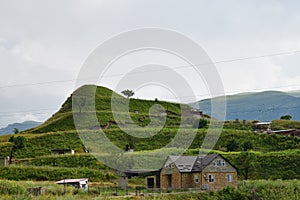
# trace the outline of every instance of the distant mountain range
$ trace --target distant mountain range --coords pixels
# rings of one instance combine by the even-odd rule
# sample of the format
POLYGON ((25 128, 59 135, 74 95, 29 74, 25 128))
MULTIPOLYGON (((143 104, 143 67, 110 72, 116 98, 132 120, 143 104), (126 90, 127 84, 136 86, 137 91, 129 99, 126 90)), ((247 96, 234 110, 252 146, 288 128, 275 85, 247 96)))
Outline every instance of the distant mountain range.
MULTIPOLYGON (((244 93, 227 96, 227 109, 226 120, 233 120, 237 119, 244 120, 253 120, 268 121, 272 120, 277 119, 284 115, 291 115, 293 120, 300 120, 300 91, 287 92, 271 91, 264 91, 266 92, 244 93)), ((206 99, 198 102, 201 110, 206 114, 210 115, 211 105, 211 99, 206 99)), ((191 106, 195 106, 195 104, 191 104, 191 106)), ((221 98, 216 97, 217 100, 221 98)))
POLYGON ((24 121, 26 122, 18 123, 9 124, 7 127, 3 128, 0 129, 0 135, 11 134, 15 133, 14 132, 15 127, 16 128, 20 131, 21 131, 33 128, 41 124, 43 122, 29 121, 24 121))

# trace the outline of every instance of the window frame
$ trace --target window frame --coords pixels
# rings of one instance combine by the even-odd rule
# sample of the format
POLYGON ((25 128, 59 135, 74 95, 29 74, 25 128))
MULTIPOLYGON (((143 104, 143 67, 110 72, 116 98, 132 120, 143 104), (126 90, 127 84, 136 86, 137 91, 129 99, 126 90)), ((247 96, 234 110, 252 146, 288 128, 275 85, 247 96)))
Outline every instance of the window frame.
POLYGON ((199 183, 199 176, 198 175, 194 175, 194 181, 195 183, 199 183))
POLYGON ((227 174, 227 182, 233 182, 233 178, 232 174, 227 174))
POLYGON ((225 160, 222 160, 221 163, 222 166, 225 166, 225 160))
POLYGON ((208 176, 208 182, 213 183, 215 179, 214 180, 214 175, 210 174, 208 176))

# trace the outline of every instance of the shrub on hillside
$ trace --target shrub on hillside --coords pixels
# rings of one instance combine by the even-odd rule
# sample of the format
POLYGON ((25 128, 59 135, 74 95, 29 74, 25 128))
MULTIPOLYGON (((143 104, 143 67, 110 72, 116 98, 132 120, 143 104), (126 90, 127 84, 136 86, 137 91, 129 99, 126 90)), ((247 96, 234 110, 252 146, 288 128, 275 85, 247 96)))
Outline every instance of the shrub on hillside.
POLYGON ((10 195, 25 194, 26 191, 24 187, 20 185, 19 185, 16 183, 11 181, 1 180, 0 181, 0 194, 3 195, 10 195))

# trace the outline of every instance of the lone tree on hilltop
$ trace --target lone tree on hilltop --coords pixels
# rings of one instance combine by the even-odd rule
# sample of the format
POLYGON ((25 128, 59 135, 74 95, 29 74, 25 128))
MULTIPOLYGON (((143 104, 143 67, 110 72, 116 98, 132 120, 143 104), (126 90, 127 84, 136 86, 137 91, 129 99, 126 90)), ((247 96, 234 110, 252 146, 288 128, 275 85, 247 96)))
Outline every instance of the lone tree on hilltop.
POLYGON ((124 89, 121 93, 128 98, 129 98, 135 94, 132 90, 126 89, 125 91, 124 89))
POLYGON ((280 119, 287 120, 291 120, 292 116, 290 115, 283 115, 285 116, 281 116, 280 119))

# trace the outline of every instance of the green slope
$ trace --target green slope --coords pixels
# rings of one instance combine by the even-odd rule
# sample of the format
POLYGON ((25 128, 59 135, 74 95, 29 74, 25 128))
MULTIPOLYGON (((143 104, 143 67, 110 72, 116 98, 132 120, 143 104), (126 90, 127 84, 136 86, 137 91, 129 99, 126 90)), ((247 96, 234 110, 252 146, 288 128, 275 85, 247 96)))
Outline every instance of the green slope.
MULTIPOLYGON (((58 131, 62 131, 75 130, 72 109, 72 96, 75 95, 81 96, 83 100, 85 105, 81 107, 81 112, 79 106, 74 102, 74 113, 87 113, 91 112, 96 109, 96 111, 99 123, 99 126, 104 127, 109 123, 114 127, 115 122, 111 110, 111 97, 114 92, 104 87, 90 85, 86 85, 76 90, 65 102, 62 106, 60 110, 44 123, 37 127, 30 130, 26 131, 26 133, 41 133, 58 131), (95 108, 92 107, 90 101, 95 90, 95 108)), ((154 101, 134 99, 130 99, 129 110, 132 118, 134 122, 141 126, 146 126, 150 121, 149 114, 149 110, 153 105, 158 104, 162 106, 166 109, 167 115, 167 120, 166 127, 178 127, 180 123, 181 112, 180 107, 181 106, 188 108, 188 105, 182 105, 174 103, 165 102, 161 101, 156 102, 154 101), (135 113, 136 110, 139 113, 135 113)), ((121 102, 126 100, 125 98, 115 93, 114 94, 121 102)), ((88 118, 82 123, 86 123, 88 128, 90 122, 88 118)))

